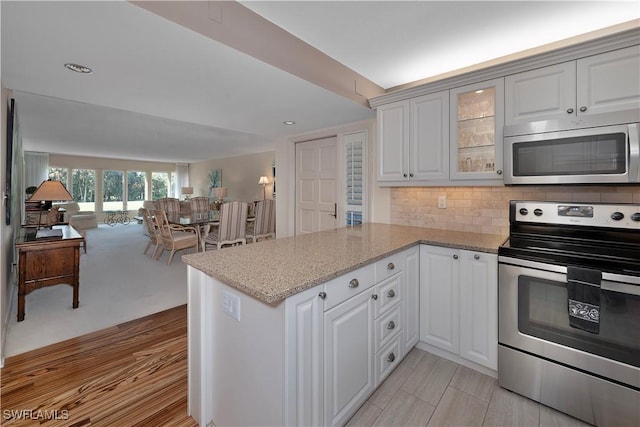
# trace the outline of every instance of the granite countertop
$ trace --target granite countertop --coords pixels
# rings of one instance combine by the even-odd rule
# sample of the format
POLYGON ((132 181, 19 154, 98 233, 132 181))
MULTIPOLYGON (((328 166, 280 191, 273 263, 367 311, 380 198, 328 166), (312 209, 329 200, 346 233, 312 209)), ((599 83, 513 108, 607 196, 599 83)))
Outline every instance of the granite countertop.
POLYGON ((263 241, 246 245, 184 255, 183 262, 257 299, 270 304, 278 303, 288 297, 325 282, 353 270, 420 243, 467 250, 495 253, 507 236, 503 236, 386 224, 369 223, 361 225, 279 239, 263 241))

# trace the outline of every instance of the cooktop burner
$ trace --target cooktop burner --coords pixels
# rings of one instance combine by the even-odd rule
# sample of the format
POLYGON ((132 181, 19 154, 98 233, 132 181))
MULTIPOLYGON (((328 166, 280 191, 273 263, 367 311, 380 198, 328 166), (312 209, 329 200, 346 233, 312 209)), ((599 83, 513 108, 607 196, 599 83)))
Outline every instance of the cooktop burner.
POLYGON ((498 250, 499 255, 514 257, 555 264, 584 266, 612 272, 622 272, 640 276, 640 205, 629 204, 624 205, 512 201, 510 205, 510 237, 498 250))

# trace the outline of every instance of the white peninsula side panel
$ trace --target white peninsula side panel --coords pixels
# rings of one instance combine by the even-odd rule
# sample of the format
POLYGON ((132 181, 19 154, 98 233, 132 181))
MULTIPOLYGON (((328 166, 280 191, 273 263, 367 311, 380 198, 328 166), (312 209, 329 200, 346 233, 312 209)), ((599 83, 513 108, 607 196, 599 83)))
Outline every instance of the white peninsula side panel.
POLYGON ((188 410, 200 426, 214 425, 284 425, 283 415, 284 399, 284 304, 272 305, 263 303, 224 284, 189 265, 188 270, 188 311, 189 383, 188 410), (238 314, 239 321, 224 310, 225 304, 238 314))

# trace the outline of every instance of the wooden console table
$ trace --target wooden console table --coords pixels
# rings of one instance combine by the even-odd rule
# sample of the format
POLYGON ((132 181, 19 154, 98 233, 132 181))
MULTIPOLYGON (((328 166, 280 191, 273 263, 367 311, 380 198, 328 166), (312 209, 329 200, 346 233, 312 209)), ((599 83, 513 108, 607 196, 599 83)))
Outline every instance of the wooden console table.
POLYGON ((60 284, 69 284, 73 289, 73 309, 77 308, 79 304, 79 273, 80 255, 79 248, 84 239, 71 225, 59 225, 52 228, 61 229, 64 234, 60 237, 35 239, 36 228, 30 227, 24 227, 19 234, 15 243, 19 258, 19 280, 18 299, 17 322, 23 321, 25 314, 25 296, 31 292, 44 287, 60 284))

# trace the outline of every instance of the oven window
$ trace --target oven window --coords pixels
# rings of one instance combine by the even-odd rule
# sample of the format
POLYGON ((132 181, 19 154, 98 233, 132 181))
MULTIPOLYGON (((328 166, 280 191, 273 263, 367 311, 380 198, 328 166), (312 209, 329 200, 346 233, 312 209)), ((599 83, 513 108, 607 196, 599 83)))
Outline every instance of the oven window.
POLYGON ((602 135, 566 138, 551 140, 513 143, 513 176, 545 176, 568 175, 617 174, 624 174, 626 170, 626 135, 622 132, 602 135))
POLYGON ((640 367, 640 297, 606 290, 601 290, 600 307, 600 330, 598 334, 588 332, 569 326, 568 304, 566 284, 522 275, 518 279, 518 329, 522 333, 560 344, 638 367, 640 367))

